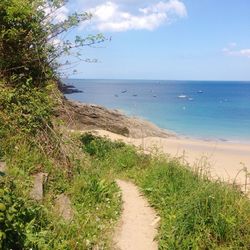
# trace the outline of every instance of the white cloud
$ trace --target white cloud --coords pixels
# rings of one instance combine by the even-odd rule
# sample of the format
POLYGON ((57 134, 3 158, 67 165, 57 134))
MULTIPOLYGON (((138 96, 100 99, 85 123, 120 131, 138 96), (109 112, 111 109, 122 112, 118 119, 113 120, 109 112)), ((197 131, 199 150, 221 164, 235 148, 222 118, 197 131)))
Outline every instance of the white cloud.
POLYGON ((181 2, 177 0, 171 0, 168 2, 158 2, 158 3, 146 8, 140 8, 139 11, 147 15, 147 14, 156 13, 169 13, 175 14, 180 17, 185 17, 187 14, 187 12, 184 4, 181 2))
MULTIPOLYGON (((187 11, 184 3, 179 0, 171 0, 167 1, 161 1, 155 4, 153 4, 145 8, 141 8, 137 9, 136 14, 130 11, 123 10, 119 4, 109 1, 89 9, 88 12, 93 13, 93 19, 91 23, 93 28, 102 31, 109 31, 118 32, 130 30, 153 30, 166 23, 168 24, 172 22, 178 18, 182 18, 187 16, 187 11)), ((86 27, 84 23, 82 27, 86 27)))
POLYGON ((242 56, 246 56, 250 58, 250 49, 243 49, 239 51, 239 54, 242 56))
POLYGON ((246 57, 250 58, 250 49, 246 48, 248 49, 236 49, 237 45, 236 43, 231 43, 227 46, 229 47, 222 48, 224 49, 222 50, 226 55, 233 56, 239 56, 246 57))

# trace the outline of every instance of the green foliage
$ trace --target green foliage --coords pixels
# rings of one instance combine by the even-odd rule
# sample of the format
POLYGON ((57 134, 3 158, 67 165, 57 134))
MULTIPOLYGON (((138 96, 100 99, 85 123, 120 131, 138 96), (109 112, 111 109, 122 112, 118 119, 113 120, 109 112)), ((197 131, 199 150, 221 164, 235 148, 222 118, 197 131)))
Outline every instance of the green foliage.
POLYGON ((5 230, 11 234, 11 239, 18 238, 21 245, 13 245, 14 243, 6 238, 4 244, 21 249, 31 248, 36 249, 109 249, 113 246, 110 240, 112 231, 120 213, 120 195, 114 180, 116 178, 128 178, 136 182, 160 215, 161 219, 158 238, 159 244, 159 249, 248 249, 250 236, 249 225, 250 201, 238 191, 231 187, 220 182, 212 182, 203 175, 196 174, 178 162, 167 159, 161 156, 148 156, 138 153, 135 148, 119 142, 113 142, 105 138, 98 137, 87 134, 80 137, 85 153, 80 158, 76 157, 71 162, 71 170, 61 169, 33 147, 31 148, 24 144, 18 151, 8 164, 11 168, 8 174, 15 178, 15 182, 6 182, 0 187, 6 191, 0 191, 3 197, 13 197, 6 203, 6 198, 2 198, 0 202, 0 209, 3 216, 13 205, 21 210, 15 214, 15 220, 20 227, 4 224, 5 230), (43 206, 34 204, 24 197, 29 193, 30 181, 29 174, 45 168, 50 177, 46 185, 43 206), (70 223, 62 219, 53 208, 56 195, 62 193, 67 194, 70 198, 74 212, 74 219, 70 223))
POLYGON ((121 142, 111 142, 110 140, 95 136, 90 133, 89 133, 82 135, 80 139, 83 144, 83 148, 85 152, 86 152, 92 156, 96 156, 98 158, 103 158, 107 156, 112 150, 125 147, 125 144, 121 142))
POLYGON ((38 1, 31 1, 25 0, 21 2, 17 0, 3 0, 0 4, 0 21, 1 25, 0 34, 0 62, 1 76, 7 80, 7 84, 17 86, 21 85, 31 78, 33 86, 44 86, 44 80, 46 76, 50 76, 51 70, 47 64, 46 45, 45 40, 47 35, 43 28, 43 26, 41 22, 44 15, 36 9, 38 1))
POLYGON ((36 204, 31 203, 27 204, 27 200, 15 194, 15 183, 10 180, 4 180, 0 179, 0 249, 23 249, 23 247, 34 247, 33 243, 28 239, 32 238, 36 238, 36 239, 41 237, 40 233, 42 226, 46 225, 42 217, 42 207, 36 204))
MULTIPOLYGON (((236 189, 219 181, 215 182, 210 180, 204 175, 192 171, 175 160, 170 160, 162 156, 146 156, 138 153, 135 148, 126 145, 120 148, 115 146, 117 142, 108 141, 99 137, 91 136, 91 143, 97 139, 99 145, 108 145, 109 149, 102 158, 95 158, 94 164, 99 167, 100 171, 107 169, 116 177, 118 176, 134 180, 149 199, 151 205, 155 207, 161 218, 158 240, 159 242, 159 249, 248 249, 250 245, 250 201, 245 197, 236 189)), ((88 135, 85 140, 88 141, 88 135)))
POLYGON ((72 13, 66 20, 55 22, 56 11, 65 5, 65 0, 25 0, 21 1, 17 0, 2 0, 0 3, 0 22, 1 26, 0 33, 0 72, 1 76, 8 79, 7 83, 16 86, 21 85, 30 79, 33 86, 40 87, 46 86, 46 81, 51 79, 55 74, 55 71, 59 65, 55 60, 63 54, 68 54, 72 49, 97 43, 104 41, 104 37, 100 34, 93 36, 88 36, 84 38, 77 36, 74 41, 64 41, 60 44, 53 43, 53 39, 65 32, 75 27, 81 22, 90 19, 91 15, 87 13, 72 13))
MULTIPOLYGON (((0 249, 91 249, 96 247, 108 248, 108 236, 118 215, 120 201, 117 188, 113 181, 108 179, 105 171, 101 171, 93 166, 86 171, 82 158, 75 160, 70 159, 72 153, 63 151, 62 147, 62 135, 53 127, 54 111, 61 100, 61 95, 58 90, 58 71, 61 64, 56 61, 61 55, 73 55, 79 47, 92 45, 106 40, 101 34, 91 35, 84 38, 77 37, 71 41, 63 41, 58 44, 53 43, 55 38, 75 27, 82 21, 89 20, 92 16, 86 13, 78 14, 73 12, 65 21, 55 21, 55 12, 66 4, 64 0, 1 0, 0 5, 0 160, 3 156, 8 165, 8 174, 0 180, 0 249), (49 173, 49 180, 45 187, 45 196, 41 204, 34 204, 29 197, 32 184, 30 175, 38 171, 45 171, 49 173), (55 201, 56 195, 62 193, 69 194, 75 211, 75 220, 69 223, 56 214, 52 205, 55 201), (61 158, 66 159, 67 164, 61 164, 61 158)), ((99 143, 87 147, 98 157, 104 157, 107 152, 111 150, 109 143, 103 145, 99 143)), ((77 51, 77 59, 81 56, 77 51)))
MULTIPOLYGON (((93 170, 87 171, 83 177, 81 173, 83 166, 72 160, 62 148, 62 136, 54 127, 55 110, 61 101, 61 94, 58 90, 58 84, 59 67, 63 66, 56 61, 60 56, 74 54, 77 48, 103 42, 104 38, 101 34, 91 35, 84 38, 77 37, 71 41, 63 41, 58 44, 53 43, 55 38, 75 27, 82 21, 90 19, 92 15, 74 13, 70 14, 66 20, 56 21, 55 12, 66 4, 64 0, 1 0, 0 5, 0 160, 3 156, 8 165, 8 174, 0 180, 0 249, 85 249, 92 245, 107 246, 107 235, 101 232, 111 228, 111 221, 118 215, 113 211, 118 209, 117 189, 113 183, 108 181, 102 172, 92 178, 93 170), (76 197, 72 194, 76 210, 84 214, 77 214, 78 220, 69 224, 54 214, 53 205, 56 195, 63 192, 71 194, 71 187, 77 190, 78 184, 83 183, 88 185, 82 197, 76 197), (45 198, 41 204, 33 204, 29 197, 30 189, 32 184, 30 175, 37 171, 45 171, 49 173, 49 181, 45 188, 45 198), (82 179, 75 179, 71 172, 75 173, 74 166, 75 164, 82 179), (92 211, 88 204, 101 208, 99 213, 92 211), (100 220, 103 224, 100 228, 98 225, 100 220), (85 221, 91 218, 91 224, 85 221), (83 201, 86 207, 80 206, 83 201), (97 214, 100 219, 95 221, 97 214), (62 159, 66 159, 64 163, 62 159), (92 194, 96 193, 96 197, 92 194)), ((81 54, 77 53, 78 60, 81 54)))
MULTIPOLYGON (((54 42, 55 38, 75 27, 81 22, 90 19, 91 15, 87 13, 71 13, 64 21, 56 21, 55 14, 67 2, 63 0, 2 0, 0 3, 0 135, 3 140, 8 139, 8 144, 15 144, 17 140, 16 136, 20 137, 20 133, 25 138, 37 136, 42 134, 42 138, 37 139, 40 144, 53 144, 53 140, 48 142, 45 140, 53 137, 55 133, 51 132, 54 111, 61 99, 61 95, 58 91, 58 76, 60 64, 56 60, 61 56, 73 53, 75 49, 84 46, 89 46, 104 41, 104 37, 100 34, 94 35, 90 35, 84 38, 78 36, 71 41, 63 41, 59 44, 54 42), (13 137, 12 143, 9 141, 13 137)), ((4 152, 6 147, 2 145, 0 140, 0 147, 4 152)))
POLYGON ((152 157, 137 153, 135 148, 119 142, 115 142, 88 134, 81 136, 82 150, 87 153, 77 157, 67 151, 64 155, 68 160, 67 168, 63 168, 54 158, 50 158, 49 151, 60 151, 61 136, 53 129, 53 112, 60 97, 57 91, 57 75, 60 64, 55 60, 62 55, 69 55, 71 50, 105 41, 104 37, 100 34, 83 38, 77 37, 72 41, 65 41, 56 45, 52 42, 57 36, 75 27, 82 21, 90 19, 92 15, 72 13, 65 21, 55 22, 52 15, 66 3, 62 0, 0 0, 0 158, 4 157, 9 167, 8 176, 0 176, 0 248, 5 249, 103 249, 112 246, 108 240, 120 211, 120 198, 118 189, 113 179, 120 176, 132 179, 138 184, 161 216, 159 235, 159 249, 250 249, 250 202, 236 190, 220 182, 213 182, 192 172, 177 162, 158 157, 152 157), (49 180, 45 188, 45 196, 42 204, 34 204, 28 197, 31 185, 30 174, 40 170, 48 172, 49 180), (69 223, 63 220, 53 209, 56 194, 67 193, 71 199, 75 215, 74 220, 69 223))
POLYGON ((44 128, 44 123, 48 123, 52 114, 53 109, 53 103, 50 98, 49 93, 53 86, 48 86, 44 89, 32 88, 30 87, 30 83, 28 80, 27 83, 22 85, 18 88, 7 88, 0 84, 0 89, 1 93, 0 98, 0 105, 2 108, 0 114, 3 123, 6 130, 13 130, 10 132, 19 133, 34 134, 40 129, 44 128))
POLYGON ((4 233, 8 232, 8 237, 2 240, 3 247, 1 249, 91 249, 95 248, 106 249, 110 249, 110 237, 111 233, 120 211, 120 200, 119 191, 113 180, 109 178, 105 169, 101 170, 90 161, 87 156, 82 154, 79 158, 71 159, 71 164, 70 169, 63 168, 51 158, 46 156, 35 147, 33 147, 28 143, 23 142, 17 146, 16 153, 8 156, 7 163, 8 167, 8 171, 5 177, 0 177, 0 190, 4 190, 4 194, 0 191, 1 196, 0 201, 0 210, 11 211, 13 206, 16 210, 12 220, 8 221, 6 213, 4 215, 4 220, 0 222, 0 228, 4 233), (30 199, 30 190, 32 186, 32 173, 43 172, 48 173, 48 181, 44 186, 44 199, 39 203, 34 203, 30 199), (63 220, 54 206, 57 195, 62 193, 66 194, 70 198, 74 214, 74 219, 70 222, 63 220))
POLYGON ((98 171, 98 172, 88 169, 87 171, 83 171, 75 179, 70 192, 77 215, 77 219, 82 225, 82 235, 74 235, 72 238, 77 240, 78 242, 82 241, 82 249, 92 249, 98 246, 101 249, 110 249, 109 243, 106 238, 110 238, 111 233, 120 213, 120 198, 117 186, 113 181, 108 179, 103 173, 103 171, 98 171))
POLYGON ((248 199, 244 197, 236 190, 220 182, 213 182, 196 175, 189 170, 185 168, 177 162, 161 163, 156 162, 142 175, 135 177, 150 200, 152 204, 159 212, 162 220, 161 222, 159 239, 160 249, 247 249, 250 243, 249 239, 250 233, 250 223, 249 219, 250 209, 250 203, 248 199))
POLYGON ((14 148, 17 141, 15 137, 23 135, 26 139, 30 136, 35 136, 42 130, 46 130, 48 125, 51 125, 51 116, 56 103, 52 100, 52 96, 55 86, 55 81, 52 79, 54 70, 48 63, 48 59, 47 44, 46 40, 48 35, 43 25, 42 20, 44 16, 38 9, 38 3, 42 4, 42 1, 31 1, 3 0, 0 4, 0 79, 0 118, 1 122, 0 130, 0 134, 3 139, 0 143, 0 146, 5 152, 7 147, 14 148), (8 142, 3 145, 5 141, 8 142))
MULTIPOLYGON (((0 145, 0 161, 4 156, 4 152, 2 148, 1 147, 0 145)), ((1 134, 0 137, 1 139, 1 134)))

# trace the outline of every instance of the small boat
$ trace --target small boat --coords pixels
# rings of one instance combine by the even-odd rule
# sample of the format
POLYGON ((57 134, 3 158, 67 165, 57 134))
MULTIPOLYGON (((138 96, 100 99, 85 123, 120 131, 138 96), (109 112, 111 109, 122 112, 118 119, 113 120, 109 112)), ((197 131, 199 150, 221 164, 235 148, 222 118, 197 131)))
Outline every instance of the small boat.
POLYGON ((187 98, 187 96, 185 95, 179 95, 178 98, 187 98))
POLYGON ((120 96, 116 94, 113 96, 118 97, 120 96))
POLYGON ((204 91, 201 90, 197 91, 197 93, 204 93, 202 92, 204 91))
POLYGON ((152 97, 156 98, 158 96, 155 95, 152 97))
POLYGON ((121 91, 121 93, 126 93, 127 91, 128 90, 125 90, 121 91))
POLYGON ((132 96, 136 97, 139 95, 135 94, 132 96))
POLYGON ((195 99, 192 98, 188 98, 189 101, 193 101, 195 99))

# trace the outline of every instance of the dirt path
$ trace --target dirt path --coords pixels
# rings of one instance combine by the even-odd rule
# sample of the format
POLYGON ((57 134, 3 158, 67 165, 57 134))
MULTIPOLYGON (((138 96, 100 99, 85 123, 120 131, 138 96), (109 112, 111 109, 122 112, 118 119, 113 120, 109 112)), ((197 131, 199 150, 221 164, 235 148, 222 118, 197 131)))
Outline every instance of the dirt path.
POLYGON ((114 237, 115 249, 124 250, 157 250, 157 242, 153 240, 157 234, 157 225, 159 220, 156 215, 155 211, 151 208, 146 200, 140 193, 135 185, 129 182, 118 180, 117 179, 117 183, 121 190, 122 191, 123 209, 121 220, 116 233, 114 237))

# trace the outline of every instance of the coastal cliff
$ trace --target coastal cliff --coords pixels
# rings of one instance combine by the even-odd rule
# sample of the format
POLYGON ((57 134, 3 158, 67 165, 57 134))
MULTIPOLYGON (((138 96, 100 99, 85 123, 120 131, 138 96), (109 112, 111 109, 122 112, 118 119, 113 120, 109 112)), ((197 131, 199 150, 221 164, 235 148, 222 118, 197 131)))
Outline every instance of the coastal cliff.
POLYGON ((117 110, 111 110, 99 105, 86 104, 65 99, 64 98, 63 103, 58 112, 60 117, 64 122, 66 126, 71 129, 82 130, 101 129, 109 131, 118 134, 134 138, 155 137, 167 137, 174 136, 174 133, 164 130, 149 122, 140 118, 132 117, 127 116, 117 110))

